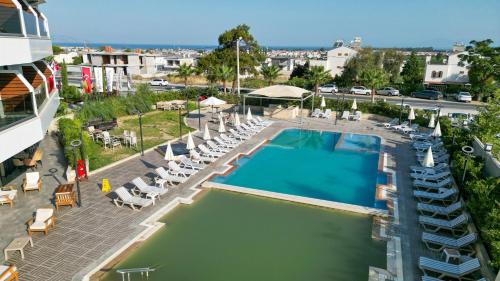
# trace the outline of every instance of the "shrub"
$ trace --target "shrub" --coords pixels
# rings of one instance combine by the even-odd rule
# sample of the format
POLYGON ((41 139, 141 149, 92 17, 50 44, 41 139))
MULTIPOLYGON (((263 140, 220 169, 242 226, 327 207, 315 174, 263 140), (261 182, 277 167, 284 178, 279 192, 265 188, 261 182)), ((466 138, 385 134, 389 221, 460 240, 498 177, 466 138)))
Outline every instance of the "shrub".
MULTIPOLYGON (((88 158, 92 160, 91 155, 96 155, 90 139, 87 134, 83 133, 81 136, 81 123, 79 120, 75 120, 66 118, 59 119, 59 135, 60 141, 64 149, 64 154, 69 166, 73 167, 74 161, 73 152, 71 146, 71 141, 77 139, 83 138, 83 145, 84 151, 88 158)), ((77 159, 82 159, 80 152, 80 150, 76 151, 77 159)))

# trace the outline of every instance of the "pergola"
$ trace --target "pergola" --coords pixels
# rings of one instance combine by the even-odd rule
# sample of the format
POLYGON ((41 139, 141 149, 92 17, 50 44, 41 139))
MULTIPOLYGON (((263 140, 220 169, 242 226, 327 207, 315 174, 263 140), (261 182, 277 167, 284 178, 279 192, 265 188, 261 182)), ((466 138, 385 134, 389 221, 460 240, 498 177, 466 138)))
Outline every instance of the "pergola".
POLYGON ((275 85, 259 89, 247 94, 243 94, 243 112, 245 115, 246 109, 246 98, 253 98, 263 100, 261 99, 281 100, 300 101, 300 114, 301 118, 300 122, 302 123, 303 113, 302 115, 304 101, 313 96, 310 91, 305 89, 293 86, 283 85, 275 85))

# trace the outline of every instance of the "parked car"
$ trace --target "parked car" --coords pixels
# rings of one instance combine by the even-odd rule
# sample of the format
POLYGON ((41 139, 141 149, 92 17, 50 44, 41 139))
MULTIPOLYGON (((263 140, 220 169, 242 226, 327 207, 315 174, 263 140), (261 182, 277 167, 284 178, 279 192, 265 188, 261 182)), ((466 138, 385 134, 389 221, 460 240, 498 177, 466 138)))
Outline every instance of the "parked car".
POLYGON ((416 98, 420 98, 434 100, 442 99, 443 98, 443 94, 439 91, 433 90, 422 90, 424 91, 415 92, 411 93, 411 96, 416 98))
POLYGON ((149 82, 151 86, 167 86, 169 84, 168 81, 161 79, 154 79, 149 82))
POLYGON ((353 86, 348 93, 353 94, 370 95, 372 91, 363 86, 353 86))
POLYGON ((470 93, 468 92, 459 92, 455 97, 457 101, 462 102, 470 102, 472 101, 472 97, 470 93))
POLYGON ((393 96, 399 96, 399 90, 396 89, 392 87, 386 87, 376 90, 376 94, 378 95, 393 96))
POLYGON ((337 88, 336 84, 327 84, 323 85, 319 88, 320 92, 327 93, 336 93, 338 92, 338 88, 337 88))

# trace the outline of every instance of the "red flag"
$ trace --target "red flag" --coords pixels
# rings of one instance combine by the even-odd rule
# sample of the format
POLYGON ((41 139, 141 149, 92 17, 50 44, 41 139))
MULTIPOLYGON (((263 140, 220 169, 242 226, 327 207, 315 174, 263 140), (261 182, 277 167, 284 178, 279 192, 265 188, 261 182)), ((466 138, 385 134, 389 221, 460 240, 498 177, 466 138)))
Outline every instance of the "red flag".
POLYGON ((91 71, 90 67, 82 67, 82 81, 84 84, 84 91, 87 93, 91 93, 92 91, 91 75, 91 71))

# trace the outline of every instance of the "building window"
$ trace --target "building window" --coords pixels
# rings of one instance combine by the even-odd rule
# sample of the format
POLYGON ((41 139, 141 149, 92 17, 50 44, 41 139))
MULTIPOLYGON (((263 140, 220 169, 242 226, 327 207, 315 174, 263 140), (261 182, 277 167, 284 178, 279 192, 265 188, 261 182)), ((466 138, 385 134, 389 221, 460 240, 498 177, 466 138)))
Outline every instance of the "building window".
POLYGON ((348 53, 343 54, 346 56, 348 56, 348 53))
POLYGON ((342 56, 342 53, 338 53, 338 56, 342 56))
POLYGON ((432 71, 431 78, 436 78, 436 71, 432 71))
POLYGON ((11 7, 0 4, 0 14, 2 15, 2 19, 0 21, 0 33, 7 35, 10 34, 14 34, 18 35, 22 34, 21 23, 19 12, 16 8, 11 7))
POLYGON ((438 78, 442 78, 443 74, 442 70, 441 72, 440 70, 438 73, 438 78))
POLYGON ((463 75, 465 72, 463 71, 459 71, 459 74, 463 75))

